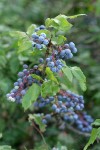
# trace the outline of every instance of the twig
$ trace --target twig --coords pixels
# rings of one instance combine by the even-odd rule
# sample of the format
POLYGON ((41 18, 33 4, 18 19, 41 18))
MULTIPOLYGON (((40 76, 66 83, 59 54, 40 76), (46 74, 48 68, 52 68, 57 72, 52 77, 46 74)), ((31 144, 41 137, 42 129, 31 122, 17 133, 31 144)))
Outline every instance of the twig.
POLYGON ((90 134, 89 133, 85 133, 78 130, 67 124, 66 125, 66 126, 68 129, 73 131, 78 134, 86 137, 90 137, 90 134))
POLYGON ((41 136, 45 145, 47 146, 47 144, 42 133, 36 126, 34 122, 32 122, 33 127, 37 130, 37 133, 38 131, 41 136))

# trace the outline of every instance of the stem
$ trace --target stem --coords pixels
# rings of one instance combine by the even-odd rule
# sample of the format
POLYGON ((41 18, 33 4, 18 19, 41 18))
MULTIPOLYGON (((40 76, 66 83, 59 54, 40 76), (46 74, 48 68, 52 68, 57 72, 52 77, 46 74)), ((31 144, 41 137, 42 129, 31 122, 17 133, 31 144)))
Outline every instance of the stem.
POLYGON ((44 79, 45 76, 45 74, 46 64, 47 64, 46 59, 50 53, 49 52, 51 48, 51 39, 50 41, 45 54, 45 59, 43 69, 42 75, 44 79))
POLYGON ((88 133, 84 133, 78 130, 67 124, 66 123, 66 126, 69 130, 73 131, 78 134, 86 137, 90 137, 90 134, 88 133))
POLYGON ((47 146, 47 144, 41 131, 37 128, 35 124, 34 123, 32 124, 33 126, 37 131, 37 133, 38 131, 41 136, 45 145, 47 146))

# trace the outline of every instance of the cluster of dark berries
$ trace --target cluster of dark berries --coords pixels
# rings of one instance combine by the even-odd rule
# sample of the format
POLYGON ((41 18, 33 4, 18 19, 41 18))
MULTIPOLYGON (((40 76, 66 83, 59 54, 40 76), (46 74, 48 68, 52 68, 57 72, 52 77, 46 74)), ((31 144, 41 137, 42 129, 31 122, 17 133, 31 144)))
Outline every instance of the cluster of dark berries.
POLYGON ((71 123, 71 125, 72 125, 76 128, 82 132, 91 132, 92 128, 91 123, 94 121, 92 117, 85 112, 83 112, 77 113, 73 112, 69 114, 64 114, 63 118, 64 118, 65 121, 67 121, 67 123, 71 123))
POLYGON ((40 50, 43 49, 44 45, 47 46, 49 44, 49 40, 46 38, 46 34, 45 33, 41 33, 39 36, 36 32, 32 34, 32 46, 35 47, 40 50))
POLYGON ((77 52, 77 48, 76 48, 74 43, 72 42, 68 43, 70 44, 65 44, 64 46, 60 47, 60 53, 58 53, 58 55, 60 58, 65 60, 70 59, 73 57, 73 53, 76 53, 77 52))
POLYGON ((32 68, 34 69, 28 69, 28 67, 25 63, 25 65, 23 65, 23 71, 18 73, 18 77, 19 77, 17 81, 17 82, 14 83, 14 87, 9 94, 7 94, 8 101, 9 100, 14 102, 15 101, 18 103, 20 103, 22 99, 22 98, 26 93, 27 89, 28 91, 29 86, 30 86, 34 83, 36 83, 40 85, 41 83, 37 80, 32 77, 31 74, 34 74, 41 75, 41 73, 38 69, 38 66, 36 65, 32 68))
POLYGON ((62 60, 58 59, 56 60, 53 56, 49 56, 51 57, 46 58, 47 66, 50 68, 52 72, 59 72, 62 68, 64 65, 61 61, 62 60))
POLYGON ((83 96, 80 96, 71 92, 72 91, 67 91, 61 90, 59 94, 57 96, 58 101, 57 104, 53 104, 52 107, 52 109, 57 113, 62 113, 65 112, 63 113, 77 111, 83 110, 84 106, 84 103, 83 96))
POLYGON ((35 27, 35 32, 37 32, 37 31, 46 29, 47 28, 43 25, 40 26, 36 28, 35 27))
POLYGON ((41 96, 40 95, 35 103, 34 101, 34 107, 37 108, 42 108, 51 103, 52 103, 53 100, 54 102, 54 97, 52 96, 46 97, 48 98, 44 98, 41 96))

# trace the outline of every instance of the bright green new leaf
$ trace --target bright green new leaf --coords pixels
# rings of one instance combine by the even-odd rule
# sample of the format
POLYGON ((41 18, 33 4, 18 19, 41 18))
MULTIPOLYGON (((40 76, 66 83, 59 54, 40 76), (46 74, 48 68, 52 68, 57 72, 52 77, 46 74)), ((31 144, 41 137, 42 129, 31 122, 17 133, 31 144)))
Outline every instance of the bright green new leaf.
MULTIPOLYGON (((65 32, 69 31, 71 29, 72 25, 72 24, 68 22, 64 15, 59 15, 55 18, 59 21, 59 30, 61 30, 65 32)), ((67 17, 67 16, 66 15, 66 17, 67 17)))
POLYGON ((18 48, 19 46, 18 51, 18 52, 22 52, 28 50, 28 49, 32 49, 32 44, 30 40, 28 38, 28 41, 25 37, 24 39, 20 39, 18 42, 18 48))
POLYGON ((22 100, 22 105, 25 111, 27 109, 31 106, 32 103, 36 101, 41 91, 41 87, 38 85, 34 83, 33 84, 28 90, 22 100))
POLYGON ((9 33, 11 34, 10 35, 13 37, 20 39, 27 38, 27 34, 25 32, 17 31, 13 31, 9 33))
POLYGON ((62 35, 58 35, 57 37, 53 37, 51 40, 52 44, 56 45, 60 45, 64 44, 65 40, 66 42, 66 37, 65 37, 62 35))
POLYGON ((32 34, 33 32, 34 34, 34 28, 35 30, 36 26, 37 25, 33 24, 29 26, 27 30, 27 34, 31 36, 32 34))
POLYGON ((51 18, 46 19, 45 23, 46 27, 53 27, 54 28, 56 32, 61 31, 63 31, 65 33, 71 29, 72 25, 72 24, 68 22, 64 15, 59 15, 53 19, 52 18, 50 19, 51 18))
POLYGON ((48 95, 52 95, 52 94, 51 81, 49 80, 50 81, 45 81, 42 85, 41 94, 44 98, 45 97, 48 95))
POLYGON ((100 138, 100 128, 93 128, 91 134, 90 138, 88 142, 84 148, 84 150, 88 150, 87 149, 90 145, 94 143, 94 141, 98 138, 100 138))
POLYGON ((45 22, 46 27, 49 28, 47 27, 52 27, 56 29, 59 27, 59 21, 55 19, 53 19, 47 18, 45 22))
POLYGON ((46 67, 46 72, 48 79, 54 81, 58 84, 58 82, 52 71, 51 71, 49 67, 46 67))
POLYGON ((71 71, 70 67, 68 67, 67 65, 63 67, 62 70, 64 74, 68 79, 71 83, 73 79, 73 75, 71 71))
POLYGON ((85 91, 86 89, 86 78, 84 74, 83 73, 80 68, 75 66, 76 67, 71 67, 71 70, 73 75, 79 82, 79 84, 82 90, 85 91))
POLYGON ((43 79, 39 76, 35 74, 31 74, 32 77, 40 81, 43 81, 43 79))
POLYGON ((49 96, 56 95, 56 93, 60 90, 59 85, 54 82, 55 81, 47 80, 49 81, 45 81, 42 85, 41 95, 44 97, 49 96))
POLYGON ((33 119, 37 125, 39 125, 40 130, 43 132, 46 130, 46 125, 42 123, 42 120, 44 116, 43 114, 29 114, 29 122, 32 122, 33 119))

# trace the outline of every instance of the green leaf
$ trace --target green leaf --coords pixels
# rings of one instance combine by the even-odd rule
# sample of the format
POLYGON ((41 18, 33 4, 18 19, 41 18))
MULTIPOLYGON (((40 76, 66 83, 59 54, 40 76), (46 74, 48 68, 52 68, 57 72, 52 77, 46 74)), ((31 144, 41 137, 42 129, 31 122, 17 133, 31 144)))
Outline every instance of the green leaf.
POLYGON ((34 29, 37 27, 35 26, 37 25, 33 24, 29 26, 27 30, 27 34, 31 36, 34 31, 34 29))
POLYGON ((32 77, 40 81, 43 81, 43 79, 39 76, 35 74, 31 74, 32 77))
POLYGON ((44 97, 48 96, 46 95, 51 95, 52 94, 51 81, 45 81, 42 85, 41 95, 44 97))
POLYGON ((63 15, 59 15, 55 18, 59 21, 59 30, 66 32, 70 30, 72 26, 72 24, 67 21, 67 16, 63 15))
POLYGON ((10 32, 10 34, 11 36, 19 39, 26 38, 27 36, 25 32, 17 31, 14 31, 10 32))
POLYGON ((85 91, 86 89, 86 78, 84 74, 83 73, 80 68, 75 66, 76 67, 71 67, 71 70, 73 75, 79 82, 79 84, 82 90, 85 91))
POLYGON ((51 40, 52 44, 56 45, 60 45, 64 44, 65 40, 66 42, 66 37, 65 37, 62 35, 58 35, 57 37, 53 37, 51 40))
POLYGON ((47 18, 45 22, 45 24, 47 28, 50 27, 54 27, 56 30, 59 26, 59 21, 55 19, 53 19, 47 18))
POLYGON ((95 128, 100 127, 100 119, 96 119, 95 122, 92 123, 92 126, 95 128))
POLYGON ((18 52, 22 52, 27 50, 31 48, 32 50, 32 43, 28 38, 28 41, 25 37, 24 39, 20 39, 18 42, 18 48, 19 46, 18 51, 18 52))
POLYGON ((84 148, 84 150, 88 150, 87 149, 90 145, 94 143, 94 141, 98 138, 100 138, 100 128, 96 129, 97 128, 93 128, 91 134, 90 138, 88 142, 84 148))
POLYGON ((51 71, 49 67, 46 67, 46 72, 48 79, 54 81, 58 84, 58 82, 52 71, 51 71))
POLYGON ((66 18, 68 18, 63 15, 58 15, 58 16, 52 19, 53 18, 49 19, 51 18, 46 19, 45 24, 47 28, 49 27, 53 27, 57 33, 57 31, 62 31, 66 33, 66 32, 70 30, 72 26, 73 25, 69 23, 66 18))
POLYGON ((29 114, 29 122, 32 122, 33 119, 37 125, 39 125, 40 130, 43 132, 46 130, 46 125, 42 123, 42 120, 44 116, 43 114, 29 114))
POLYGON ((65 17, 68 19, 72 19, 76 18, 80 16, 86 16, 86 14, 77 14, 79 15, 67 16, 65 17))
POLYGON ((70 82, 72 82, 73 78, 73 75, 70 68, 66 65, 62 68, 62 71, 66 77, 67 77, 70 82))
POLYGON ((42 97, 50 96, 55 95, 56 95, 56 93, 60 90, 59 85, 54 82, 50 80, 46 81, 44 81, 43 85, 42 83, 42 88, 41 93, 42 97))
POLYGON ((38 85, 34 83, 28 90, 22 100, 22 105, 25 111, 27 109, 31 106, 32 103, 36 101, 40 93, 41 89, 42 88, 38 85))

